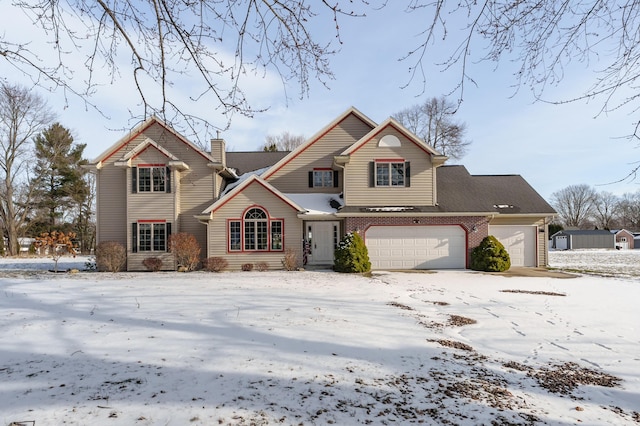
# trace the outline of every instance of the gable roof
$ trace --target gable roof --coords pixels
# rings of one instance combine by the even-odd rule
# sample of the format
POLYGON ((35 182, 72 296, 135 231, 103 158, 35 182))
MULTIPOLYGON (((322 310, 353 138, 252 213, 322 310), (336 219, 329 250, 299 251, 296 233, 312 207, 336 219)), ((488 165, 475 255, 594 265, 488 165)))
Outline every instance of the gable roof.
POLYGON ((354 144, 344 151, 341 155, 350 155, 355 152, 367 143, 378 134, 388 127, 392 127, 403 135, 421 149, 432 156, 447 158, 428 145, 405 127, 393 118, 391 116, 382 123, 374 128, 366 135, 354 144))
POLYGON ((301 212, 305 210, 296 203, 263 179, 257 174, 251 174, 239 184, 234 187, 227 193, 216 201, 206 209, 203 212, 203 214, 211 214, 223 206, 239 194, 246 188, 254 182, 260 185, 297 211, 301 212))
POLYGON ((574 235, 589 236, 602 235, 609 236, 613 237, 614 236, 610 231, 604 230, 583 230, 579 229, 577 230, 563 230, 559 231, 552 235, 552 237, 558 235, 574 235))
POLYGON ((157 124, 161 126, 179 140, 184 143, 211 163, 216 163, 216 160, 208 153, 198 147, 172 128, 166 123, 157 117, 153 115, 134 128, 127 134, 102 153, 89 163, 101 169, 103 163, 123 147, 145 131, 154 124, 157 124))
POLYGON ((354 107, 350 107, 330 123, 305 142, 275 164, 266 172, 263 175, 264 179, 268 178, 319 140, 325 135, 348 117, 352 115, 359 119, 373 129, 376 127, 376 123, 354 107))

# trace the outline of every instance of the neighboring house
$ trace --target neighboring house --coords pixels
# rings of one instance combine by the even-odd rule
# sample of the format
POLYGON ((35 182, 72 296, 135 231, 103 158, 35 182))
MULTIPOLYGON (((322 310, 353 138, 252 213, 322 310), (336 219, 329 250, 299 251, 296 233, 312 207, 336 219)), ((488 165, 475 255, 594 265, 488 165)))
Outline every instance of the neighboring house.
POLYGON ((171 233, 188 232, 195 235, 203 250, 203 257, 224 257, 235 271, 247 263, 266 262, 271 269, 281 269, 285 250, 290 249, 311 265, 331 265, 334 250, 345 232, 359 231, 368 247, 373 269, 431 269, 468 267, 470 251, 488 234, 496 235, 509 251, 513 266, 542 266, 547 264, 548 225, 556 211, 519 175, 471 176, 463 166, 445 166, 446 158, 391 118, 378 125, 356 109, 350 108, 295 150, 275 160, 275 164, 253 163, 258 153, 225 153, 225 142, 218 139, 212 141, 212 153, 203 152, 155 117, 148 120, 97 158, 92 164, 97 176, 97 241, 116 240, 127 248, 128 270, 143 270, 142 259, 153 256, 161 257, 170 270, 175 267, 167 250, 167 239, 171 233), (263 168, 237 176, 236 171, 249 171, 249 163, 263 168))
POLYGON ((601 248, 612 249, 616 247, 616 236, 609 231, 605 230, 562 230, 552 235, 552 247, 558 250, 585 249, 601 248))
POLYGON ((614 230, 610 231, 615 235, 615 242, 616 248, 623 249, 634 249, 635 246, 634 241, 634 234, 631 232, 624 229, 619 230, 614 230))

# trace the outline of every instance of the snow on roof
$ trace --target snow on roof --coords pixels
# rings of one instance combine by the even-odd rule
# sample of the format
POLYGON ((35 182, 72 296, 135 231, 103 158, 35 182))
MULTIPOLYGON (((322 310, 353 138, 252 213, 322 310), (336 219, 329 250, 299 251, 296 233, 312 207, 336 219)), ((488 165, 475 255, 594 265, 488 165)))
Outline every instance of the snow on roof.
POLYGON ((270 166, 256 170, 247 172, 239 176, 238 180, 231 183, 226 186, 222 194, 222 195, 226 195, 228 193, 234 188, 242 183, 249 178, 254 175, 258 175, 259 176, 271 167, 270 166))
POLYGON ((312 193, 288 193, 284 195, 307 211, 307 214, 313 215, 324 214, 333 214, 337 212, 337 207, 332 207, 332 204, 339 207, 343 207, 343 200, 336 194, 316 193, 310 194, 312 193))

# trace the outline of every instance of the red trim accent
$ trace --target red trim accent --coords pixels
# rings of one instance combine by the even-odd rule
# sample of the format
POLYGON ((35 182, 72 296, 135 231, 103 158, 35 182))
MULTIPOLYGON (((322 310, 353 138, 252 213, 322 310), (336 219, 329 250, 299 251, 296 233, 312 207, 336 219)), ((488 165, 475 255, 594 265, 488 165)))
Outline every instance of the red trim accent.
POLYGON ((318 168, 313 168, 313 171, 333 171, 333 169, 329 167, 316 167, 318 168))
POLYGON ((165 223, 168 221, 165 219, 141 219, 136 221, 138 222, 136 223, 165 223))
POLYGON ((218 206, 209 213, 213 213, 224 206, 224 205, 230 201, 247 188, 254 183, 260 184, 264 189, 268 191, 288 205, 293 209, 293 207, 289 202, 266 186, 260 181, 256 179, 252 179, 254 180, 248 184, 243 189, 232 196, 227 198, 218 206))
POLYGON ((379 163, 405 163, 406 160, 401 158, 397 159, 375 159, 374 162, 379 163))
POLYGON ((109 154, 103 159, 98 161, 105 162, 111 157, 121 150, 125 146, 140 135, 144 133, 147 129, 154 124, 157 124, 175 136, 175 137, 191 147, 194 147, 197 153, 201 156, 207 160, 209 160, 202 151, 197 148, 193 143, 189 142, 187 143, 185 138, 176 131, 170 128, 164 123, 155 118, 146 125, 142 127, 142 128, 134 133, 121 144, 113 151, 109 154))
POLYGON ((345 121, 348 117, 353 115, 365 125, 370 126, 370 124, 361 119, 358 115, 351 111, 350 113, 343 117, 344 118, 321 134, 314 140, 308 143, 304 148, 297 152, 294 151, 295 155, 293 155, 284 163, 279 167, 273 170, 263 177, 266 180, 289 163, 303 152, 313 145, 327 134, 334 129, 341 123, 345 121))
POLYGON ((161 167, 166 167, 166 164, 138 164, 137 167, 140 168, 144 168, 161 167))
POLYGON ((248 207, 243 212, 241 218, 226 218, 226 225, 227 253, 232 254, 255 253, 279 253, 285 251, 285 241, 284 237, 285 233, 285 222, 284 218, 272 218, 266 208, 256 204, 248 207), (247 211, 253 208, 258 208, 262 210, 266 213, 267 217, 266 222, 267 220, 267 249, 263 250, 245 250, 244 245, 244 235, 245 227, 244 225, 245 221, 244 217, 247 211), (280 222, 282 225, 282 249, 272 249, 271 242, 272 222, 280 222), (240 250, 231 250, 230 227, 231 222, 240 222, 240 250))

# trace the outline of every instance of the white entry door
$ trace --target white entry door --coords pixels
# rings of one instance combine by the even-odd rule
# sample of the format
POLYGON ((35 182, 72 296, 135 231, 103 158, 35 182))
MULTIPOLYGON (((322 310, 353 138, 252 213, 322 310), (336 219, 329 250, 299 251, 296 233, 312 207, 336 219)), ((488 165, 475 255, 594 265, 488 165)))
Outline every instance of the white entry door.
POLYGON ((333 264, 334 260, 334 252, 339 236, 339 222, 335 221, 320 221, 318 222, 308 222, 307 227, 308 234, 307 237, 310 244, 310 254, 308 264, 333 264))

